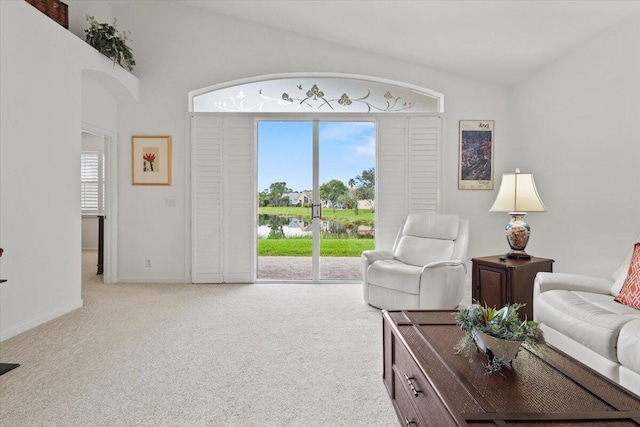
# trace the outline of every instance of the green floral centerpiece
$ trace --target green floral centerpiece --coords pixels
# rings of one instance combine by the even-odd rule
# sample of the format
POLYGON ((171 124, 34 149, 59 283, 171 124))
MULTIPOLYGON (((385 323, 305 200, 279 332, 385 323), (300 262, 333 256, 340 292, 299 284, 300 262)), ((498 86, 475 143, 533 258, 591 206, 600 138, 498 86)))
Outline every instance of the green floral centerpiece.
POLYGON ((91 16, 86 15, 86 18, 90 25, 89 29, 85 29, 85 41, 104 55, 113 60, 114 64, 118 64, 129 71, 132 71, 136 63, 133 58, 132 49, 125 44, 129 39, 130 33, 117 30, 116 25, 116 20, 114 19, 113 25, 105 23, 99 23, 91 16))
POLYGON ((456 322, 465 333, 455 347, 458 353, 462 353, 471 359, 474 352, 483 351, 488 359, 487 368, 489 372, 499 371, 506 364, 511 365, 512 360, 516 357, 522 343, 526 344, 530 349, 540 349, 546 344, 543 332, 535 321, 521 320, 518 315, 518 311, 524 304, 511 304, 498 309, 483 306, 478 303, 474 303, 468 307, 460 310, 455 315, 456 322))

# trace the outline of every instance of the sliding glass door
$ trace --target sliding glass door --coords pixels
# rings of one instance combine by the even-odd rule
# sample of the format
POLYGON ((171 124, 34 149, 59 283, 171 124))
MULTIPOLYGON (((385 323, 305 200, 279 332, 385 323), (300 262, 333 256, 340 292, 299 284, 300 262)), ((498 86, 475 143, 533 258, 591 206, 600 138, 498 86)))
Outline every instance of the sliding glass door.
POLYGON ((258 149, 258 280, 305 281, 360 281, 360 252, 374 247, 375 141, 375 124, 371 122, 341 121, 257 121, 258 149))
POLYGON ((320 121, 319 125, 318 146, 319 202, 322 207, 319 235, 319 278, 325 280, 361 280, 361 271, 360 256, 363 250, 374 249, 375 140, 375 124, 371 122, 337 121, 320 121))
POLYGON ((313 191, 313 121, 259 121, 257 125, 258 145, 258 257, 258 280, 313 280, 312 250, 313 246, 313 231, 311 215, 310 216, 313 191))

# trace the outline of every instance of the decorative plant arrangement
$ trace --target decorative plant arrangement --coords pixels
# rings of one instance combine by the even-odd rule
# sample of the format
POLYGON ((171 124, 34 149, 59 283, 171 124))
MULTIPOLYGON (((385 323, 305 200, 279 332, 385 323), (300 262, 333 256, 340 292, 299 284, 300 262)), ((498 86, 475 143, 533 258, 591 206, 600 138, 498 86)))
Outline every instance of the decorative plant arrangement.
POLYGON ((91 16, 86 15, 86 19, 90 22, 90 27, 85 30, 86 35, 85 39, 87 43, 109 58, 113 60, 114 64, 118 64, 129 71, 132 71, 134 66, 136 65, 131 48, 125 43, 129 40, 130 32, 123 32, 116 29, 116 18, 112 25, 105 23, 99 23, 91 16))
POLYGON ((537 322, 519 319, 517 310, 525 304, 512 304, 496 309, 475 303, 461 310, 454 315, 457 323, 465 333, 455 347, 458 353, 462 353, 471 360, 473 353, 481 350, 487 355, 488 361, 487 369, 489 373, 498 371, 507 364, 511 365, 512 360, 517 356, 521 343, 525 343, 530 348, 536 350, 540 349, 546 344, 543 332, 539 327, 537 322))

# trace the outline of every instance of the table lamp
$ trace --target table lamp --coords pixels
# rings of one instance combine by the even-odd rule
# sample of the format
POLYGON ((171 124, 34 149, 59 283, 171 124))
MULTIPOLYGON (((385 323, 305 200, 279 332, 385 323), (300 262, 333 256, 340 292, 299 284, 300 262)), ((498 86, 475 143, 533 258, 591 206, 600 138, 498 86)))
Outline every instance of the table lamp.
POLYGON ((530 227, 524 220, 525 212, 545 212, 547 210, 540 197, 536 188, 533 175, 521 173, 519 169, 516 169, 515 174, 503 174, 501 184, 496 198, 492 206, 489 211, 494 212, 508 212, 511 216, 511 220, 505 227, 505 234, 511 250, 505 255, 510 258, 521 259, 529 259, 532 257, 524 251, 530 236, 530 227))

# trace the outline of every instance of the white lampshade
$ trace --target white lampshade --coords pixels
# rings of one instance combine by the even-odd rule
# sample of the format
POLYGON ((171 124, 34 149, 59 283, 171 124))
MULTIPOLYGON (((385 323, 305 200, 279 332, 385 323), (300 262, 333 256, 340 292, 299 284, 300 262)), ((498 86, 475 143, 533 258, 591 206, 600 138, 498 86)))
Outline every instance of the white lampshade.
POLYGON ((547 210, 540 197, 536 188, 533 176, 532 174, 519 173, 517 169, 515 174, 503 174, 501 184, 496 198, 492 206, 489 211, 504 212, 543 212, 547 210))

